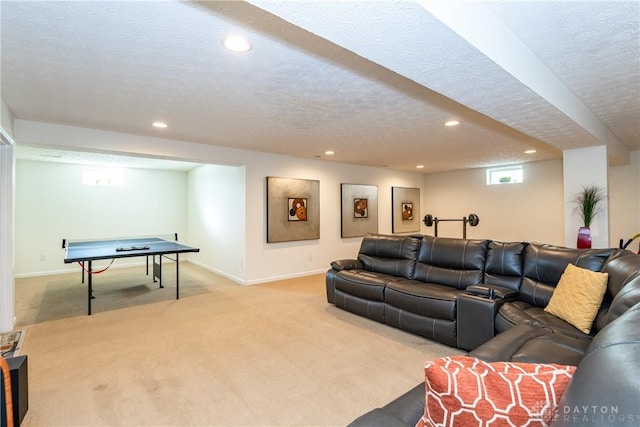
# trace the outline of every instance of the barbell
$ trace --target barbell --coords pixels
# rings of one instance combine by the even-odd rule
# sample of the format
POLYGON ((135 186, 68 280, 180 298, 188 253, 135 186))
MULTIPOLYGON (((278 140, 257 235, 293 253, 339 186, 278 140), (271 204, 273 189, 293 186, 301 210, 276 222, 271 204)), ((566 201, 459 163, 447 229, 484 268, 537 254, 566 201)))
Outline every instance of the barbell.
POLYGON ((479 223, 479 218, 477 214, 471 213, 468 217, 464 217, 461 219, 440 219, 430 214, 425 215, 423 221, 426 226, 429 227, 433 226, 435 223, 435 236, 437 236, 437 227, 439 222, 448 222, 452 221, 463 222, 463 238, 466 238, 466 225, 468 224, 473 227, 477 226, 479 223))

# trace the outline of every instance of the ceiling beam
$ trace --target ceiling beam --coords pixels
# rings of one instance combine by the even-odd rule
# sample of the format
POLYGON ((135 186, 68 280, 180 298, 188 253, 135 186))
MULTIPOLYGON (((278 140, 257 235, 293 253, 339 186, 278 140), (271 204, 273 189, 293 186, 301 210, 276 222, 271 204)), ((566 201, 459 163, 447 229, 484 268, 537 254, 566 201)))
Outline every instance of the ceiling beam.
POLYGON ((570 118, 608 148, 609 156, 627 164, 629 160, 629 151, 611 132, 555 75, 537 56, 533 54, 493 12, 483 2, 424 0, 416 0, 420 5, 495 63, 570 118))

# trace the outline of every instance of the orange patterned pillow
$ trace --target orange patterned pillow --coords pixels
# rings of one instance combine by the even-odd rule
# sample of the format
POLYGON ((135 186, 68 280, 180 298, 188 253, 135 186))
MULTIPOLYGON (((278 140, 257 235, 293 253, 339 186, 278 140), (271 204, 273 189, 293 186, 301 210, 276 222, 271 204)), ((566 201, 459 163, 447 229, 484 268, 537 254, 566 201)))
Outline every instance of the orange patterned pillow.
POLYGON ((552 364, 544 364, 501 362, 488 363, 469 356, 451 356, 428 362, 425 366, 426 389, 425 412, 416 427, 455 426, 489 426, 493 427, 506 426, 548 426, 556 414, 558 403, 574 372, 577 367, 552 364))

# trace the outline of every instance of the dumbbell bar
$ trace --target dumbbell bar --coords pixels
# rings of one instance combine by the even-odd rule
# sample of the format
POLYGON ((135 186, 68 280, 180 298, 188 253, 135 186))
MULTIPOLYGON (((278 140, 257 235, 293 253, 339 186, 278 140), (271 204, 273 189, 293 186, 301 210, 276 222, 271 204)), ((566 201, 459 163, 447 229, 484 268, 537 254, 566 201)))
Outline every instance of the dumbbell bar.
POLYGON ((437 231, 438 231, 437 226, 439 222, 449 222, 453 221, 458 222, 463 222, 463 238, 467 239, 466 238, 466 227, 467 223, 473 227, 477 226, 479 223, 479 219, 478 215, 472 213, 468 217, 464 217, 461 219, 441 219, 434 217, 430 214, 425 215, 423 221, 426 226, 430 227, 435 224, 435 236, 439 235, 437 231))
POLYGON ((464 217, 461 219, 441 219, 434 217, 430 214, 428 214, 424 217, 423 221, 427 227, 431 227, 434 223, 446 221, 455 221, 468 222, 472 226, 477 226, 479 222, 479 217, 475 214, 471 213, 468 217, 464 217))

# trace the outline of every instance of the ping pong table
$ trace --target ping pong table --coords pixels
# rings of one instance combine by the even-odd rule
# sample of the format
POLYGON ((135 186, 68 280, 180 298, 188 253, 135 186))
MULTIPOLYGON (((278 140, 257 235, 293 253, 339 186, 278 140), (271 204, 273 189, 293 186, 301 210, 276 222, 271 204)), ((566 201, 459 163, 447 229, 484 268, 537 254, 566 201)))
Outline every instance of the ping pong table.
POLYGON ((88 315, 92 314, 91 301, 93 297, 93 287, 92 276, 97 273, 93 269, 92 262, 98 260, 109 260, 113 261, 118 258, 147 256, 147 274, 149 274, 149 255, 153 261, 153 281, 159 280, 159 287, 163 288, 162 281, 162 258, 166 257, 175 261, 176 265, 176 299, 179 299, 179 253, 199 252, 199 248, 187 246, 177 242, 177 234, 175 234, 175 241, 154 237, 85 241, 70 241, 64 240, 62 245, 65 250, 64 263, 78 262, 82 268, 82 278, 84 283, 84 273, 87 272, 88 315), (175 254, 175 259, 169 258, 169 254, 175 254), (158 255, 158 262, 155 261, 158 255))

